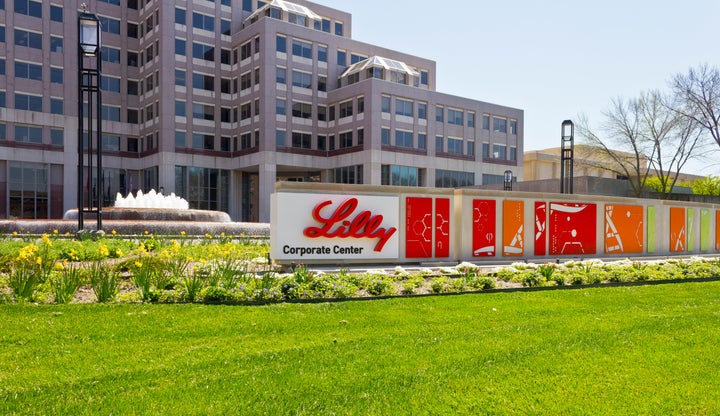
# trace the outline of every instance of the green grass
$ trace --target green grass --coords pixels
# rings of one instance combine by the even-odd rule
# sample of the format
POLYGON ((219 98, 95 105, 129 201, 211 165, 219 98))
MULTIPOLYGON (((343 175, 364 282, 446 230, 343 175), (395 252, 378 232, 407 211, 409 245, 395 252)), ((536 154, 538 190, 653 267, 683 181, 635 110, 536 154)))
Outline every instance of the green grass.
POLYGON ((245 306, 117 304, 63 305, 0 305, 0 414, 382 414, 715 414, 720 408, 720 282, 406 298, 334 303, 245 306))

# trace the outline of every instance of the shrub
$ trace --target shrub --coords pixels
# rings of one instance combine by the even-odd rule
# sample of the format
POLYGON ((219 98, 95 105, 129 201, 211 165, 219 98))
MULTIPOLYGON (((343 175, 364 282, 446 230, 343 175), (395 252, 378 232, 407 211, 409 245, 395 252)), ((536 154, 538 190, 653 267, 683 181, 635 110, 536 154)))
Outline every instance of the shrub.
POLYGON ((118 292, 120 278, 117 272, 102 263, 103 262, 96 261, 91 264, 88 270, 89 278, 91 286, 97 298, 98 302, 107 302, 114 299, 118 292))
POLYGON ((441 293, 448 292, 450 287, 451 287, 451 283, 449 278, 445 276, 439 276, 432 279, 430 283, 431 288, 433 293, 441 293))
POLYGON ((366 276, 362 279, 364 288, 370 295, 377 296, 384 296, 391 295, 395 293, 395 287, 391 278, 385 275, 377 274, 371 274, 366 276))
MULTIPOLYGON (((50 280, 52 291, 54 295, 55 303, 62 304, 70 302, 79 288, 87 282, 87 274, 85 270, 77 266, 62 266, 61 270, 55 274, 50 280)), ((57 264, 62 265, 62 263, 57 264)))

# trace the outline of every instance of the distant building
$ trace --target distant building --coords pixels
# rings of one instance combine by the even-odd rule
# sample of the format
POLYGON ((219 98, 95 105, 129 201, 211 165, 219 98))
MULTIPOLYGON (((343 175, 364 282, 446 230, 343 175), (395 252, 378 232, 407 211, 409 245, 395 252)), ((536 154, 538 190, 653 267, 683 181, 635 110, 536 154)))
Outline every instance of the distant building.
MULTIPOLYGON (((100 0, 87 3, 102 23, 103 177, 84 188, 102 186, 105 206, 113 203, 115 194, 162 187, 187 199, 192 208, 223 210, 235 221, 269 221, 270 194, 277 180, 441 187, 454 187, 502 182, 503 171, 511 167, 521 178, 524 122, 522 110, 436 92, 436 62, 351 39, 351 14, 306 1, 210 0, 100 0)), ((0 218, 57 218, 76 206, 77 184, 77 0, 0 1, 0 199, 0 218)), ((468 67, 468 83, 476 73, 468 67)))

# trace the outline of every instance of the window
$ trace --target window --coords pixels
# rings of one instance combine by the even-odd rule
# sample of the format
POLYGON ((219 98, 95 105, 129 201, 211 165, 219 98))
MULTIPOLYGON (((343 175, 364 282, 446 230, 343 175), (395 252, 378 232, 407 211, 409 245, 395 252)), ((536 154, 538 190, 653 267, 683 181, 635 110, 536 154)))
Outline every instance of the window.
POLYGON ((317 87, 318 91, 325 92, 327 91, 327 77, 323 75, 318 75, 318 82, 317 80, 318 85, 317 87))
POLYGON ((345 167, 337 168, 333 170, 334 176, 334 183, 355 184, 363 184, 363 165, 356 165, 354 166, 349 166, 345 167))
POLYGON ((359 82, 360 78, 360 74, 359 72, 355 72, 350 74, 347 76, 347 85, 351 85, 355 83, 359 82))
POLYGON ((395 102, 395 114, 405 116, 412 117, 414 116, 413 105, 413 101, 410 101, 398 98, 395 102))
POLYGON ((193 118, 198 119, 212 121, 214 120, 214 106, 196 103, 193 103, 192 108, 193 114, 193 118))
POLYGON ((175 54, 178 55, 185 56, 186 54, 186 41, 187 40, 175 38, 175 54))
POLYGON ((311 149, 311 134, 308 133, 292 132, 292 147, 298 148, 311 149))
POLYGON ((249 103, 242 104, 240 107, 241 116, 240 117, 241 120, 245 120, 251 118, 252 116, 252 112, 251 103, 247 102, 249 103))
POLYGON ((292 55, 312 59, 312 44, 301 40, 293 39, 292 44, 292 55))
POLYGON ((215 58, 214 57, 214 46, 193 42, 193 58, 195 58, 214 62, 215 58))
POLYGON ((61 129, 57 129, 51 128, 50 131, 50 144, 56 146, 63 146, 64 144, 64 131, 61 129))
POLYGON ((6 73, 6 63, 5 59, 0 59, 0 75, 5 75, 6 73))
POLYGON ((485 158, 489 158, 490 156, 490 145, 487 143, 483 143, 482 146, 482 157, 485 158))
POLYGON ((390 111, 390 97, 388 96, 383 96, 385 95, 381 96, 381 111, 384 113, 389 113, 390 111))
POLYGON ((450 108, 449 108, 447 112, 448 120, 448 124, 450 124, 462 126, 463 124, 463 111, 450 108))
POLYGON ((510 123, 510 133, 516 135, 517 133, 517 121, 513 120, 511 120, 510 123))
POLYGON ((150 15, 146 20, 146 27, 147 33, 150 33, 154 26, 154 19, 152 15, 150 15))
POLYGON ((240 148, 241 150, 253 148, 252 135, 251 133, 245 133, 240 135, 240 148))
POLYGON ((498 132, 506 133, 507 131, 507 120, 505 119, 497 118, 493 118, 493 131, 498 132))
POLYGON ((42 144, 42 127, 36 127, 20 125, 15 125, 15 142, 21 142, 38 144, 42 144))
POLYGON ((59 6, 54 5, 50 5, 50 17, 51 21, 59 22, 63 22, 63 8, 59 6))
POLYGON ((483 115, 483 129, 485 130, 489 130, 489 116, 485 115, 483 115))
POLYGON ((15 62, 15 76, 18 78, 23 78, 33 80, 42 80, 42 66, 30 63, 22 62, 15 62))
POLYGON ((364 96, 359 96, 357 99, 357 113, 360 114, 364 113, 364 96))
POLYGON ((231 80, 226 78, 221 78, 221 85, 220 83, 221 89, 220 87, 221 93, 231 94, 231 80))
POLYGON ((138 26, 137 24, 128 22, 126 26, 128 38, 132 38, 137 39, 138 37, 138 26))
POLYGON ((139 120, 139 114, 138 110, 134 109, 127 109, 127 122, 137 124, 139 120))
POLYGON ((151 73, 146 79, 146 87, 145 91, 147 92, 150 92, 154 87, 154 81, 153 76, 151 73))
POLYGON ((318 150, 326 150, 326 148, 327 136, 323 135, 318 135, 317 138, 317 146, 318 150))
POLYGON ((330 28, 331 24, 330 20, 326 19, 322 19, 321 24, 321 30, 324 32, 330 33, 330 28))
POLYGON ((390 129, 388 128, 382 128, 381 131, 381 144, 384 145, 390 145, 390 129))
POLYGON ((62 53, 63 51, 63 38, 52 36, 51 35, 50 46, 50 51, 53 52, 58 53, 62 53))
POLYGON ((335 35, 339 36, 343 36, 343 23, 341 22, 335 22, 335 35))
POLYGON ((292 116, 300 118, 309 119, 312 117, 312 105, 309 103, 293 102, 292 112, 292 116))
POLYGON ((120 5, 120 0, 100 0, 102 1, 109 4, 114 5, 120 5))
POLYGON ((220 121, 226 123, 230 123, 231 121, 231 109, 226 107, 221 107, 220 111, 220 115, 221 115, 220 121))
POLYGON ((418 136, 418 149, 426 149, 427 143, 427 137, 425 133, 419 133, 418 136))
POLYGON ((328 150, 330 151, 335 150, 335 135, 332 135, 328 136, 328 150))
POLYGON ((34 111, 41 112, 42 110, 42 97, 16 93, 15 96, 15 109, 34 111))
POLYGON ((276 146, 279 147, 285 147, 286 145, 286 131, 284 130, 276 130, 276 146))
MULTIPOLYGON (((0 26, 0 43, 4 43, 5 41, 5 26, 0 26)), ((3 0, 0 0, 1 1, 3 0)))
POLYGON ((0 124, 0 140, 7 140, 6 125, 7 124, 1 123, 0 124))
POLYGON ((186 103, 185 101, 175 100, 175 116, 186 117, 186 103))
POLYGON ((231 20, 221 19, 221 34, 230 36, 231 34, 231 20))
POLYGON ((328 105, 328 120, 330 121, 334 121, 335 119, 335 107, 334 105, 330 105, 329 107, 328 105))
POLYGON ((418 118, 426 120, 427 118, 427 103, 420 102, 419 104, 418 102, 418 118))
POLYGON ((260 71, 259 67, 254 69, 254 84, 257 85, 260 83, 260 71))
POLYGON ((138 94, 138 81, 134 80, 128 80, 127 83, 127 94, 137 96, 138 94))
MULTIPOLYGON (((214 17, 195 12, 193 12, 193 27, 195 28, 204 30, 212 32, 214 31, 214 17)), ((147 29, 150 30, 150 27, 147 29)))
POLYGON ((107 76, 102 76, 101 81, 101 90, 106 91, 120 93, 120 78, 118 78, 107 76))
POLYGON ((63 106, 63 99, 57 98, 51 98, 50 101, 50 110, 52 114, 56 114, 61 115, 64 113, 63 106))
POLYGON ((345 67, 346 65, 347 60, 346 55, 346 51, 342 50, 337 50, 337 65, 340 66, 345 67))
POLYGON ((98 16, 101 26, 101 31, 104 32, 114 34, 120 34, 120 20, 114 19, 107 17, 102 16, 98 16))
POLYGON ((444 107, 440 106, 436 106, 436 121, 439 122, 443 122, 444 120, 444 107))
POLYGON ((120 64, 120 50, 112 47, 101 46, 101 57, 102 61, 120 64))
POLYGON ((467 155, 472 156, 474 157, 475 151, 475 142, 473 141, 467 141, 467 155))
POLYGON ((103 134, 101 139, 102 141, 101 145, 103 150, 108 151, 120 151, 120 136, 116 135, 107 135, 103 134))
POLYGON ((207 150, 214 150, 214 136, 209 134, 193 133, 192 140, 192 146, 194 149, 207 150))
POLYGON ((317 55, 318 53, 318 61, 321 62, 327 62, 327 54, 328 50, 326 45, 319 45, 317 55))
POLYGON ((192 79, 193 83, 193 88, 197 89, 201 89, 210 91, 214 91, 214 77, 210 75, 206 75, 198 73, 193 73, 192 79))
POLYGON ((285 99, 277 98, 276 101, 276 115, 286 115, 286 101, 285 99))
POLYGON ((252 43, 249 41, 240 46, 240 57, 241 61, 250 58, 252 55, 252 43))
POLYGON ((247 73, 242 74, 240 80, 240 89, 243 90, 247 89, 252 87, 251 73, 249 72, 245 72, 247 73))
POLYGON ((135 153, 139 152, 140 147, 139 146, 139 139, 135 137, 128 137, 127 142, 127 151, 130 152, 135 153))
POLYGON ((127 63, 129 67, 137 67, 138 65, 138 54, 135 52, 128 51, 127 54, 127 63))
POLYGON ((420 83, 423 85, 428 85, 428 71, 424 70, 421 70, 420 73, 420 83))
POLYGON ((469 112, 467 116, 467 127, 472 128, 476 127, 475 126, 475 113, 469 112))
POLYGON ((276 82, 281 84, 285 84, 286 82, 286 75, 287 71, 286 68, 281 67, 277 67, 276 70, 276 82))
POLYGON ((448 153, 453 153, 459 155, 463 154, 462 143, 462 139, 460 139, 452 137, 448 137, 448 153))
POLYGON ((339 105, 339 118, 349 117, 353 115, 353 104, 352 100, 348 101, 342 102, 339 105))
POLYGON ((177 130, 175 132, 175 147, 178 148, 184 148, 186 145, 186 132, 177 130))
POLYGON ((186 25, 186 11, 185 9, 177 8, 176 6, 175 11, 175 23, 177 24, 186 25))
POLYGON ((367 76, 368 80, 369 78, 384 79, 384 69, 382 68, 377 67, 367 68, 367 76))
POLYGON ((381 185, 408 186, 421 186, 420 179, 420 170, 416 167, 393 165, 381 165, 381 185))
POLYGON ((344 132, 339 134, 339 148, 345 148, 352 147, 353 145, 353 136, 352 131, 347 131, 349 132, 344 132))
POLYGON ((493 147, 493 158, 505 160, 506 158, 506 147, 507 146, 494 144, 493 147))
POLYGON ((145 111, 146 109, 146 119, 144 120, 148 121, 154 119, 155 117, 153 106, 151 103, 150 105, 146 106, 145 111))
POLYGON ((436 145, 435 150, 436 148, 436 153, 442 153, 444 150, 444 140, 443 136, 438 136, 440 135, 436 136, 436 145))
POLYGON ((351 53, 351 65, 366 59, 368 58, 365 56, 353 53, 351 53))
POLYGON ((304 88, 308 88, 308 89, 312 88, 312 74, 293 70, 292 73, 292 85, 297 87, 304 88))
POLYGON ((510 147, 510 156, 509 160, 516 161, 517 159, 517 148, 515 147, 510 147))
POLYGON ((357 145, 360 146, 364 144, 364 130, 365 129, 361 128, 357 130, 357 145))
POLYGON ((466 172, 443 170, 437 169, 435 176, 436 176, 435 187, 440 188, 454 188, 468 186, 474 186, 474 173, 470 172, 466 172))
POLYGON ((395 71, 390 70, 390 81, 396 83, 404 84, 407 85, 407 74, 403 72, 395 71))
POLYGON ((175 85, 178 86, 186 86, 186 71, 177 69, 175 71, 175 85))
POLYGON ((38 33, 31 32, 19 29, 15 29, 14 33, 15 41, 15 45, 19 46, 23 46, 38 49, 42 49, 42 34, 38 33))
POLYGON ((277 52, 286 53, 287 51, 287 40, 285 36, 277 35, 276 38, 276 50, 277 52))
POLYGON ((413 132, 411 131, 395 130, 395 146, 399 147, 403 147, 412 148, 413 146, 413 132))
POLYGON ((14 5, 16 14, 18 13, 34 17, 42 18, 42 2, 38 1, 30 0, 15 0, 14 5))
POLYGON ((321 105, 317 107, 317 117, 318 121, 327 121, 327 107, 321 105))

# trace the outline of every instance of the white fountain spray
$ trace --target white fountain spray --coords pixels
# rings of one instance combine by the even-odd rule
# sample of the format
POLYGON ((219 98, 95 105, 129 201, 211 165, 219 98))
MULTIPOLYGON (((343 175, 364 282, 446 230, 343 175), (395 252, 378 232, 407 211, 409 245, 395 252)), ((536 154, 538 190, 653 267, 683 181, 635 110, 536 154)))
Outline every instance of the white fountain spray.
POLYGON ((117 208, 149 208, 170 209, 185 210, 189 209, 188 201, 182 198, 177 196, 173 193, 169 195, 163 195, 162 193, 158 193, 152 188, 146 195, 140 189, 135 197, 131 194, 124 198, 120 193, 117 192, 114 207, 117 208))

